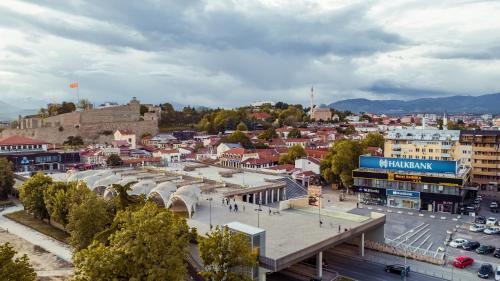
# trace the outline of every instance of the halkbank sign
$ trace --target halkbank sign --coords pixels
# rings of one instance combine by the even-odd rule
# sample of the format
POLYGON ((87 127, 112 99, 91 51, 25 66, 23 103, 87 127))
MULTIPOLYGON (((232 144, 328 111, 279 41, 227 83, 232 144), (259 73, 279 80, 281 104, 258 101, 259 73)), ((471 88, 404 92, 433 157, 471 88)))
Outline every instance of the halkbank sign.
POLYGON ((431 160, 412 159, 400 158, 375 157, 369 156, 360 156, 360 168, 382 169, 386 170, 405 171, 421 172, 438 173, 445 173, 456 174, 457 170, 457 161, 431 160))

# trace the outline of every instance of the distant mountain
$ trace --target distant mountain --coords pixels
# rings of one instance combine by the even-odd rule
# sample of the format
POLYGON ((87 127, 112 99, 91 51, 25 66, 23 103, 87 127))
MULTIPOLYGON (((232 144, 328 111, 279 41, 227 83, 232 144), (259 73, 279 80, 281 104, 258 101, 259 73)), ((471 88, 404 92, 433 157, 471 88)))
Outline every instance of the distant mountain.
POLYGON ((339 110, 349 110, 353 112, 360 112, 381 113, 392 114, 423 113, 441 113, 445 112, 452 113, 489 113, 496 114, 500 113, 500 92, 494 94, 490 94, 478 96, 453 96, 434 98, 424 98, 407 101, 399 100, 379 100, 357 99, 348 99, 332 103, 328 106, 339 110))
POLYGON ((26 115, 33 114, 37 112, 37 110, 22 109, 4 102, 0 101, 0 121, 4 121, 15 120, 18 116, 19 115, 26 115))

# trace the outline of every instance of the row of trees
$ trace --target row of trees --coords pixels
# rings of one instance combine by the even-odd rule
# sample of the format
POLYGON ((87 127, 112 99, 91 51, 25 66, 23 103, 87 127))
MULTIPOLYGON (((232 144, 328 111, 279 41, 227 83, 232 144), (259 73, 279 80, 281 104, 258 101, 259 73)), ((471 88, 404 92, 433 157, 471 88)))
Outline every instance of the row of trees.
MULTIPOLYGON (((123 185, 112 185, 117 195, 111 200, 106 200, 89 190, 84 183, 71 182, 67 183, 54 181, 48 176, 38 173, 25 182, 21 189, 21 200, 28 212, 40 219, 48 219, 59 223, 70 233, 69 244, 76 250, 73 259, 75 267, 74 281, 101 280, 183 280, 187 272, 185 261, 188 251, 189 241, 197 240, 196 229, 189 229, 185 219, 150 201, 145 200, 144 196, 130 196, 127 192, 134 183, 123 185)), ((241 235, 229 233, 227 229, 217 228, 199 243, 200 253, 206 267, 200 274, 210 280, 249 280, 247 276, 231 269, 256 265, 256 256, 252 254, 247 240, 241 235)))
POLYGON ((8 197, 13 191, 14 181, 14 177, 12 164, 8 159, 4 157, 0 157, 0 200, 4 200, 8 199, 8 197))

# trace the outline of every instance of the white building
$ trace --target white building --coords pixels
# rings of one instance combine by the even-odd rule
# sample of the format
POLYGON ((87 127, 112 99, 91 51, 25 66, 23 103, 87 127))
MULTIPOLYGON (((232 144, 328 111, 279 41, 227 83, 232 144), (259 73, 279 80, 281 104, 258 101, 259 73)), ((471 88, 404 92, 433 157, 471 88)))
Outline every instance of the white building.
POLYGON ((136 135, 130 131, 128 130, 117 130, 114 134, 114 140, 117 141, 126 141, 131 149, 136 149, 136 135))

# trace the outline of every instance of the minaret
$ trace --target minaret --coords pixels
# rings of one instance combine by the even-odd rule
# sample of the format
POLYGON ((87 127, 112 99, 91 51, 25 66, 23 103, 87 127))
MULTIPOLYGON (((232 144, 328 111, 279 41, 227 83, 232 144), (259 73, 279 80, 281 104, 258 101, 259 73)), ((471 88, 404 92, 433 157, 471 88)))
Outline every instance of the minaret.
POLYGON ((311 118, 313 116, 314 102, 314 93, 313 86, 311 87, 310 98, 310 114, 311 118))
POLYGON ((442 124, 443 130, 447 130, 448 128, 447 126, 448 122, 446 114, 446 113, 445 111, 443 118, 443 126, 442 124))

